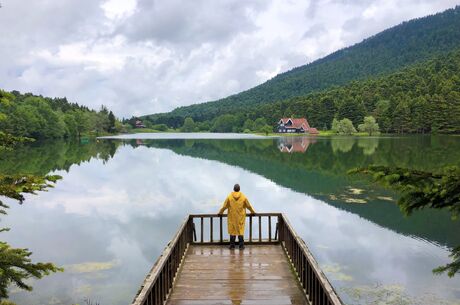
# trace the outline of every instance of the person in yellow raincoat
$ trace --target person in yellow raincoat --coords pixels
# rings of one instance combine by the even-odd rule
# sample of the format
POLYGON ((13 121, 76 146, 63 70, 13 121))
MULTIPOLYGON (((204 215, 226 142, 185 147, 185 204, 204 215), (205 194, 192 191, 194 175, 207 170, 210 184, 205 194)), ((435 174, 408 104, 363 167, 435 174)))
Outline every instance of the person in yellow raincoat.
POLYGON ((254 214, 256 213, 246 197, 240 190, 239 184, 235 184, 233 192, 229 194, 224 203, 218 214, 222 215, 224 211, 228 209, 228 232, 230 236, 230 249, 234 249, 236 236, 238 236, 239 242, 239 248, 244 250, 244 235, 246 216, 246 209, 249 209, 250 212, 254 214))

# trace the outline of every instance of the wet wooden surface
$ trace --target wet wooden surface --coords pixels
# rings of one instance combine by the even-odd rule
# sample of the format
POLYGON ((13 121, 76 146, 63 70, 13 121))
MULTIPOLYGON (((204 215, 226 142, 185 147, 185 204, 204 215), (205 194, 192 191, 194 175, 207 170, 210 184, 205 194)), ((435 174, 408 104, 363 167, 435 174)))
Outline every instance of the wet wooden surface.
POLYGON ((192 245, 188 250, 184 263, 180 271, 172 292, 166 304, 171 305, 215 305, 219 304, 258 305, 266 304, 271 305, 308 304, 291 269, 286 256, 280 245, 249 245, 243 250, 230 250, 225 246, 198 246, 192 245))

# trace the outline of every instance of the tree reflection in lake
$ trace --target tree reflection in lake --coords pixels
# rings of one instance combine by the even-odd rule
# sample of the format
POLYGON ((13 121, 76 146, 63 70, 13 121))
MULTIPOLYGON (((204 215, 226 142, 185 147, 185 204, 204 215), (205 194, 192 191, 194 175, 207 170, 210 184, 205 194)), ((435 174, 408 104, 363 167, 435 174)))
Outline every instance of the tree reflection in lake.
POLYGON ((6 234, 13 245, 33 248, 37 260, 51 261, 67 267, 67 271, 37 282, 32 293, 11 293, 20 305, 81 303, 86 296, 104 305, 129 303, 152 264, 187 213, 215 212, 231 185, 237 180, 259 210, 284 212, 307 243, 346 302, 355 302, 351 292, 342 288, 398 285, 404 288, 404 296, 410 298, 422 291, 435 296, 437 301, 459 299, 459 280, 433 276, 430 269, 450 261, 447 248, 460 243, 459 223, 450 221, 448 213, 424 211, 405 219, 392 201, 396 194, 345 174, 349 169, 374 164, 429 169, 460 162, 460 137, 407 137, 403 138, 363 138, 336 140, 320 138, 308 142, 308 149, 303 153, 280 153, 280 139, 184 140, 101 141, 85 144, 60 142, 35 144, 1 157, 0 171, 12 173, 18 171, 43 174, 53 171, 64 176, 56 188, 37 197, 28 198, 25 206, 13 206, 5 222, 15 230, 6 234), (348 203, 346 199, 363 200, 367 203, 348 203))

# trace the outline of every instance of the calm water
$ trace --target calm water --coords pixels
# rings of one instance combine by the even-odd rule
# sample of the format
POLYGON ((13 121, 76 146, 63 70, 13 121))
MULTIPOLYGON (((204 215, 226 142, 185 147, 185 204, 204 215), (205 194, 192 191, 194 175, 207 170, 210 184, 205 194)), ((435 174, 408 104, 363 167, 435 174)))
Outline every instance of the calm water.
POLYGON ((12 227, 1 237, 16 247, 27 247, 33 251, 35 260, 51 261, 65 268, 65 272, 33 282, 34 292, 28 293, 11 288, 11 299, 19 304, 28 305, 82 303, 85 297, 104 305, 129 304, 146 274, 185 216, 190 213, 215 213, 235 182, 239 182, 257 211, 286 213, 297 231, 307 243, 326 274, 345 302, 351 304, 460 304, 460 277, 434 276, 430 270, 449 261, 449 249, 460 244, 460 221, 453 222, 446 212, 425 210, 405 219, 395 204, 397 195, 363 179, 346 175, 347 170, 372 163, 430 170, 445 165, 460 165, 460 137, 343 138, 321 139, 298 138, 236 139, 151 139, 139 135, 140 139, 101 140, 84 144, 60 142, 38 143, 0 156, 0 172, 44 174, 52 172, 63 176, 54 189, 36 196, 28 196, 23 206, 10 201, 9 215, 2 217, 2 225, 12 227))

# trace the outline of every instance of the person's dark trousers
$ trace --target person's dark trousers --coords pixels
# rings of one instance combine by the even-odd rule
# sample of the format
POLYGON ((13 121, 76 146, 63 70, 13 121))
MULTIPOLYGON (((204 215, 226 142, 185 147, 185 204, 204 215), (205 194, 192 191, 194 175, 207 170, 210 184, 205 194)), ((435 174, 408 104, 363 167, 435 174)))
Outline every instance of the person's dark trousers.
POLYGON ((235 244, 236 236, 234 235, 230 235, 230 249, 234 249, 235 248, 235 244))
POLYGON ((244 237, 243 235, 239 235, 238 237, 239 243, 239 247, 240 249, 244 249, 244 237))

